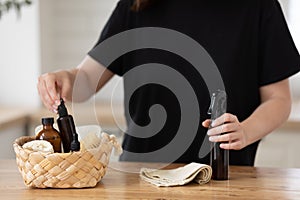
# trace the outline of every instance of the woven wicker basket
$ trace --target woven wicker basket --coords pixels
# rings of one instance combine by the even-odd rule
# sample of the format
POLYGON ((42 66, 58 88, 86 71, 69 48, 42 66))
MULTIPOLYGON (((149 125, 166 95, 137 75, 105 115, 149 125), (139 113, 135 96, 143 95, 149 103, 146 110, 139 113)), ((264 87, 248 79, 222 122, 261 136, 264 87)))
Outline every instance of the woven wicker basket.
POLYGON ((107 140, 101 143, 101 147, 77 152, 65 153, 52 153, 34 152, 27 149, 23 149, 22 145, 27 142, 34 140, 35 136, 24 136, 16 139, 13 145, 16 156, 16 162, 24 180, 26 186, 38 188, 74 188, 95 187, 100 180, 105 175, 111 152, 113 147, 119 144, 114 140, 107 140))

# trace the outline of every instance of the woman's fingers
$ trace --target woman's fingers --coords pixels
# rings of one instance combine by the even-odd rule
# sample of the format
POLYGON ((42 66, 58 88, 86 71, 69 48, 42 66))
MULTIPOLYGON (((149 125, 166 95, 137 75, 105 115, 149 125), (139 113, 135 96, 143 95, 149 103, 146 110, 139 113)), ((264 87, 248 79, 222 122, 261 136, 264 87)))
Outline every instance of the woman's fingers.
POLYGON ((211 122, 211 120, 210 119, 206 119, 206 120, 202 122, 202 126, 206 128, 208 128, 210 126, 211 122))
POLYGON ((221 135, 210 136, 209 139, 212 142, 220 142, 218 143, 227 142, 231 142, 239 139, 240 137, 239 138, 239 133, 237 132, 231 132, 233 133, 229 133, 221 135))
MULTIPOLYGON (((209 141, 216 143, 220 143, 220 147, 224 149, 230 149, 239 150, 246 146, 247 142, 246 134, 244 132, 243 128, 241 124, 236 116, 229 113, 226 113, 216 119, 211 123, 211 127, 208 131, 207 133, 209 137, 209 141)), ((205 127, 209 127, 211 121, 210 120, 206 120, 201 124, 205 127)))
POLYGON ((225 123, 235 122, 239 120, 237 118, 236 116, 229 113, 226 113, 222 115, 221 116, 214 120, 213 119, 212 126, 212 127, 216 127, 221 125, 225 123))
MULTIPOLYGON (((59 87, 57 87, 59 91, 60 97, 63 98, 64 101, 70 101, 72 100, 71 96, 72 98, 72 88, 73 90, 72 84, 70 80, 71 79, 65 78, 64 81, 64 83, 60 83, 60 82, 56 85, 59 87)), ((58 102, 59 103, 60 103, 59 99, 58 102)))
POLYGON ((225 123, 227 124, 223 124, 216 127, 210 128, 207 133, 210 136, 219 135, 225 133, 237 131, 238 127, 238 124, 236 123, 225 123))
POLYGON ((60 103, 60 98, 62 98, 66 101, 67 100, 71 100, 72 96, 72 92, 73 88, 74 78, 76 75, 66 70, 62 70, 52 73, 47 73, 40 76, 38 80, 38 86, 37 84, 39 94, 42 101, 46 107, 50 110, 54 112, 57 112, 57 108, 60 103))
POLYGON ((52 104, 53 101, 52 100, 49 94, 44 80, 40 79, 39 78, 38 88, 38 92, 43 103, 50 111, 53 111, 52 104))
POLYGON ((45 81, 46 87, 50 97, 53 101, 52 103, 54 104, 56 99, 57 100, 59 99, 59 95, 57 90, 56 87, 56 82, 57 77, 52 73, 47 73, 45 77, 45 81))
POLYGON ((48 74, 41 75, 38 80, 38 91, 42 101, 44 104, 50 111, 55 112, 56 112, 58 104, 57 104, 60 97, 56 87, 56 77, 55 75, 51 73, 46 73, 48 74))
POLYGON ((240 150, 241 149, 245 146, 243 142, 242 135, 242 134, 238 132, 233 132, 235 133, 231 133, 217 136, 212 136, 208 139, 212 142, 222 143, 220 145, 221 148, 226 149, 240 150))
POLYGON ((243 141, 238 140, 233 142, 227 143, 222 143, 220 144, 220 148, 228 150, 239 150, 243 148, 244 146, 242 142, 243 141))

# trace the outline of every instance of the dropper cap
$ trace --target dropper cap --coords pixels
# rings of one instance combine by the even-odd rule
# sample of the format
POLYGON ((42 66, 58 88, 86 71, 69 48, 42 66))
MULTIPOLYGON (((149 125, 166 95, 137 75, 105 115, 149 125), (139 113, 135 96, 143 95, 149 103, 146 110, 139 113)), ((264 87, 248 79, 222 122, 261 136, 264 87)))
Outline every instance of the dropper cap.
POLYGON ((70 150, 73 151, 79 151, 80 149, 80 142, 78 140, 78 135, 75 131, 73 134, 73 139, 70 146, 70 150))
POLYGON ((53 125, 54 121, 54 118, 52 117, 45 117, 47 118, 42 118, 42 120, 41 120, 43 125, 53 125))
POLYGON ((70 147, 71 152, 72 151, 79 151, 80 149, 80 143, 78 139, 78 135, 76 131, 75 126, 71 126, 72 137, 73 135, 70 147))
POLYGON ((63 117, 68 116, 68 112, 66 107, 65 106, 64 100, 61 98, 60 101, 60 105, 58 107, 58 113, 60 117, 63 117))

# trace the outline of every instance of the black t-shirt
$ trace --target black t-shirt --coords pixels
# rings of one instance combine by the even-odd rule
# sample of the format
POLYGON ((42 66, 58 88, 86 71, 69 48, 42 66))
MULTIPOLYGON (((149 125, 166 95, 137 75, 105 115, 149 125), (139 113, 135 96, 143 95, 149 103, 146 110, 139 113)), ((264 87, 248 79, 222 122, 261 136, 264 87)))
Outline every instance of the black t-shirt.
MULTIPOLYGON (((234 114, 242 121, 249 117, 260 104, 260 98, 259 87, 273 83, 287 78, 300 70, 300 58, 289 31, 281 9, 277 0, 230 0, 226 1, 218 0, 162 0, 142 11, 138 12, 131 11, 132 0, 121 0, 114 11, 106 25, 97 44, 89 53, 91 57, 101 63, 101 56, 97 50, 97 46, 106 39, 117 34, 130 29, 144 27, 160 27, 174 30, 187 35, 200 44, 209 54, 215 63, 223 79, 227 95, 227 112, 234 114)), ((129 107, 124 107, 130 115, 127 115, 128 130, 124 137, 123 146, 125 153, 121 156, 121 160, 134 161, 169 161, 168 159, 154 156, 150 157, 145 154, 157 151, 172 141, 176 136, 181 118, 180 102, 173 93, 164 86, 157 84, 147 84, 138 88, 129 99, 129 107), (130 135, 132 122, 144 127, 150 123, 149 108, 157 103, 163 106, 167 114, 165 125, 157 134, 147 138, 143 137, 143 132, 139 133, 140 137, 130 135), (133 157, 129 152, 138 153, 133 157)), ((208 117, 206 113, 210 103, 210 94, 202 77, 197 75, 190 63, 181 57, 165 50, 147 48, 129 52, 121 56, 107 67, 114 73, 124 77, 126 95, 126 82, 133 84, 135 80, 127 80, 126 73, 139 65, 150 63, 159 63, 169 66, 182 74, 190 83, 197 96, 201 113, 199 113, 199 125, 196 136, 189 146, 175 162, 196 162, 209 163, 209 156, 199 159, 199 150, 206 135, 207 130, 201 126, 201 122, 208 117)), ((258 144, 258 141, 239 151, 230 151, 230 165, 253 165, 258 144)), ((143 77, 136 76, 130 79, 142 79, 143 77)), ((188 135, 189 131, 183 133, 188 135)))

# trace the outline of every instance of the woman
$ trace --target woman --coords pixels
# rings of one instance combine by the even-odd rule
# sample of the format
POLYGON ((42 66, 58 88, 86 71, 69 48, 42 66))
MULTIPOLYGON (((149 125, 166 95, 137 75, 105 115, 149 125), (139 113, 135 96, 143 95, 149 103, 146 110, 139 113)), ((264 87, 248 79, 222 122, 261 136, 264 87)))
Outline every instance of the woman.
MULTIPOLYGON (((160 63, 168 66, 180 73, 188 80, 196 94, 201 112, 199 120, 204 122, 198 127, 196 137, 182 149, 181 155, 170 161, 179 162, 196 162, 209 163, 208 156, 199 157, 199 152, 207 132, 210 142, 220 142, 221 148, 230 150, 230 165, 253 165, 258 144, 261 139, 283 123, 289 116, 291 105, 290 91, 288 78, 300 70, 300 58, 290 34, 280 6, 277 0, 231 0, 227 1, 213 0, 208 1, 202 0, 121 0, 117 6, 105 27, 98 42, 79 66, 75 69, 66 70, 40 75, 38 86, 39 93, 43 102, 48 109, 56 111, 60 96, 67 100, 84 100, 96 92, 115 74, 123 76, 125 83, 136 84, 144 76, 127 77, 126 73, 138 66, 149 63, 160 63), (209 108, 210 99, 208 90, 201 76, 196 76, 190 63, 168 51, 148 48, 129 52, 121 56, 108 66, 103 66, 97 47, 108 38, 124 31, 144 27, 159 27, 180 32, 188 36, 203 46, 215 63, 222 77, 228 98, 227 113, 215 120, 211 129, 207 131, 210 122, 205 112, 209 108), (85 92, 78 95, 73 93, 73 88, 85 92)), ((153 154, 168 145, 176 136, 181 120, 181 112, 179 104, 173 93, 163 86, 155 84, 147 84, 134 92, 130 98, 129 106, 125 107, 128 129, 124 137, 123 146, 125 151, 120 160, 135 161, 156 161, 169 162, 172 155, 178 148, 171 149, 165 154, 153 154), (138 132, 135 125, 146 126, 154 119, 149 116, 151 106, 158 104, 163 106, 167 114, 165 124, 158 133, 145 138, 141 131, 136 135, 130 133, 138 132)), ((184 131, 185 136, 189 137, 190 131, 184 131)), ((125 96, 127 91, 125 86, 125 96)))

